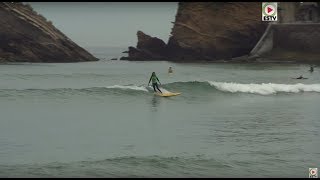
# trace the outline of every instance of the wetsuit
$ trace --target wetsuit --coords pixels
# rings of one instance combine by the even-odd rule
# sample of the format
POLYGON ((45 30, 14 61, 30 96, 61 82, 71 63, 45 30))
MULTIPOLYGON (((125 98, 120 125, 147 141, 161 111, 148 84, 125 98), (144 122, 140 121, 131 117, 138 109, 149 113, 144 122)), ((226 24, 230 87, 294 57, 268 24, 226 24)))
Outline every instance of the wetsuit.
POLYGON ((157 82, 157 81, 160 82, 158 78, 154 75, 153 74, 150 78, 148 85, 150 82, 151 81, 152 81, 152 85, 155 92, 156 92, 156 88, 155 90, 156 87, 159 91, 159 92, 163 93, 162 92, 159 88, 157 82))
POLYGON ((314 71, 314 68, 312 67, 311 66, 309 71, 312 72, 314 71))

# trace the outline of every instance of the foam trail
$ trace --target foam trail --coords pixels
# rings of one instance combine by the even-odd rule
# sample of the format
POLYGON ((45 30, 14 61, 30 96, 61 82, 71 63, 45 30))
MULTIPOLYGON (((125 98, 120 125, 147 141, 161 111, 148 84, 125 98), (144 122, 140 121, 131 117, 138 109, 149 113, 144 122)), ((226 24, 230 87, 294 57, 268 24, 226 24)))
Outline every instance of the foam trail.
POLYGON ((231 83, 221 82, 216 82, 208 81, 209 84, 219 90, 229 92, 235 93, 238 92, 251 93, 265 95, 274 94, 278 92, 298 93, 299 92, 320 92, 320 84, 300 84, 302 83, 294 84, 275 84, 271 83, 253 84, 254 83, 248 84, 231 83))
POLYGON ((105 88, 116 89, 129 89, 133 90, 142 91, 148 92, 148 89, 146 87, 136 86, 130 86, 116 85, 112 85, 114 86, 109 86, 105 88))

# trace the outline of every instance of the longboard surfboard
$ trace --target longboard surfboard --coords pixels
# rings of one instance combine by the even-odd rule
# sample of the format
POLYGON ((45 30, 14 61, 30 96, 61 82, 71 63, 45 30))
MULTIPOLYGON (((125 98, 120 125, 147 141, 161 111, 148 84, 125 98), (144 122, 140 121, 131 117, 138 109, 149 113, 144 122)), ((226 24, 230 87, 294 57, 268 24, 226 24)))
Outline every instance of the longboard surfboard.
POLYGON ((153 93, 156 95, 164 97, 176 96, 182 94, 180 93, 176 93, 169 92, 165 93, 153 93))

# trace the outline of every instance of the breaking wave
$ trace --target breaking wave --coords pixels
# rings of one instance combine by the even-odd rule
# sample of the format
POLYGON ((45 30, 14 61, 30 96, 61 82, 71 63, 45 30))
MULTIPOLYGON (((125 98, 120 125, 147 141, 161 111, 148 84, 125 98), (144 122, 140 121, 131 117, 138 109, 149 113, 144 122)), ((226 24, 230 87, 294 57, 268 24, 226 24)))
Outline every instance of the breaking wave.
MULTIPOLYGON (((286 84, 264 83, 259 84, 255 83, 250 83, 246 84, 242 83, 226 82, 204 81, 189 81, 185 82, 176 82, 164 84, 159 88, 164 92, 182 92, 182 94, 192 93, 196 91, 198 93, 204 93, 217 91, 229 93, 249 93, 263 95, 270 95, 280 93, 292 93, 311 92, 315 92, 320 93, 320 84, 304 84, 300 83, 296 84, 286 84)), ((131 95, 148 93, 153 92, 153 88, 151 86, 127 85, 111 85, 113 86, 99 87, 77 88, 62 88, 40 89, 0 89, 0 96, 3 96, 15 94, 21 95, 22 94, 40 94, 44 95, 55 94, 106 94, 111 93, 126 94, 131 95)))
POLYGON ((275 94, 279 92, 291 93, 308 92, 320 92, 320 84, 300 84, 302 83, 294 84, 280 84, 268 83, 256 84, 252 83, 248 84, 233 83, 221 82, 216 82, 208 81, 209 84, 219 90, 222 91, 234 93, 240 92, 245 93, 251 93, 255 94, 266 95, 275 94))

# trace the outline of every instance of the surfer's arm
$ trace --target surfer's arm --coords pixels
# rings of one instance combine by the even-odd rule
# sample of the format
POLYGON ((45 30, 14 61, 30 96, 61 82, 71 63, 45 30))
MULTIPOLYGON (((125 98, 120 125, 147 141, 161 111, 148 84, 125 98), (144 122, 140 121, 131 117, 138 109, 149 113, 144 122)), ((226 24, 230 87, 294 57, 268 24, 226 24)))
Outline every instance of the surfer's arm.
POLYGON ((152 76, 151 76, 149 80, 148 85, 149 86, 152 76))
POLYGON ((158 78, 157 79, 160 84, 161 84, 158 78))

